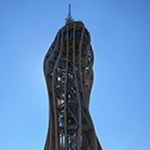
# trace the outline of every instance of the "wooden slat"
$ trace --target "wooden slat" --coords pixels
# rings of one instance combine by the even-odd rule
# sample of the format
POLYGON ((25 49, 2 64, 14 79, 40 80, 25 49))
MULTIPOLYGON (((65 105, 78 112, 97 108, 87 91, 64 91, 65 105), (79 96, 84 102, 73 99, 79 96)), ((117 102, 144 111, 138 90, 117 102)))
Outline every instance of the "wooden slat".
MULTIPOLYGON (((52 149, 52 138, 53 140, 52 135, 53 128, 52 121, 53 121, 52 118, 53 120, 52 113, 52 106, 50 104, 51 104, 50 100, 51 96, 49 92, 48 91, 49 98, 49 122, 48 133, 46 142, 45 147, 45 149, 43 150, 48 150, 52 149)), ((44 64, 47 68, 48 62, 49 60, 53 58, 54 54, 53 56, 54 53, 51 53, 53 52, 57 50, 58 44, 59 35, 57 35, 56 42, 56 44, 54 48, 50 50, 52 51, 52 52, 51 51, 48 57, 49 58, 45 58, 44 64), (47 64, 46 62, 47 60, 47 64)), ((47 82, 47 88, 50 89, 48 88, 50 83, 49 84, 49 79, 48 78, 50 77, 47 77, 47 73, 45 71, 47 70, 44 69, 45 74, 45 78, 47 82)))
POLYGON ((66 55, 67 53, 66 58, 66 69, 65 76, 64 91, 64 126, 65 140, 65 150, 69 149, 66 147, 68 147, 67 140, 67 107, 66 103, 67 95, 67 81, 68 67, 68 58, 69 44, 69 32, 68 34, 69 31, 67 26, 67 50, 66 55))
MULTIPOLYGON (((60 60, 63 47, 63 40, 61 43, 61 44, 58 57, 57 58, 56 62, 53 69, 52 84, 52 88, 53 102, 54 115, 55 119, 54 118, 55 122, 55 150, 59 150, 58 147, 59 143, 58 145, 59 142, 58 139, 58 122, 56 110, 56 105, 55 90, 54 86, 55 84, 55 78, 56 76, 55 75, 56 69, 58 65, 59 61, 60 60)), ((63 29, 61 32, 62 39, 63 39, 63 29)), ((59 36, 60 38, 60 34, 59 32, 59 36)))
POLYGON ((80 144, 81 130, 81 124, 82 126, 81 122, 82 124, 81 119, 81 109, 80 98, 78 85, 76 73, 76 69, 75 54, 75 36, 76 28, 76 24, 74 24, 73 31, 73 68, 75 83, 76 88, 77 92, 76 90, 77 94, 78 106, 78 118, 79 124, 78 135, 77 139, 78 137, 77 142, 77 150, 80 150, 80 144))

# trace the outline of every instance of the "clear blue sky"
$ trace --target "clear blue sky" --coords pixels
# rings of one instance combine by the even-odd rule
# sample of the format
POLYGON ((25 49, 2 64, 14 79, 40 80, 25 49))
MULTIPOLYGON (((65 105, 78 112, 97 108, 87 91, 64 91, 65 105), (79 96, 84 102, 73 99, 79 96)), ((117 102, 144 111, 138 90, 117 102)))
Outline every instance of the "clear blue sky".
POLYGON ((95 74, 95 78, 91 97, 90 110, 98 137, 104 150, 150 150, 150 0, 69 0, 4 0, 0 0, 0 150, 43 150, 46 138, 48 125, 48 96, 43 71, 43 61, 46 53, 57 32, 64 24, 64 19, 67 15, 68 11, 68 4, 72 3, 72 15, 75 20, 82 20, 89 31, 91 35, 93 48, 95 56, 94 70, 95 74))

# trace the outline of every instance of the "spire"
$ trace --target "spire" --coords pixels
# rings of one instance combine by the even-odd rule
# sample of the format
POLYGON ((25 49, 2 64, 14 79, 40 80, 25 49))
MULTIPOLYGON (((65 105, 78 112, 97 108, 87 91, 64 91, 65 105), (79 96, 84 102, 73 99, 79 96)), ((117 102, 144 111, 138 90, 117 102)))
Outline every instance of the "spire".
POLYGON ((71 4, 69 4, 69 10, 68 17, 64 20, 66 20, 66 24, 70 23, 70 22, 74 21, 71 15, 71 4))
POLYGON ((71 4, 69 4, 69 17, 71 17, 71 4))

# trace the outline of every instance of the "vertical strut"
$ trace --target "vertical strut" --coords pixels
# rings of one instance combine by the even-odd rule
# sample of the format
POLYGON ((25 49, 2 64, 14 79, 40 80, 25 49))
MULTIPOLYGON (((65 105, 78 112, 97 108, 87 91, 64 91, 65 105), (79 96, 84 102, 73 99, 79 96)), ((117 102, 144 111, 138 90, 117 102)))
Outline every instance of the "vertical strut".
POLYGON ((73 33, 73 68, 75 80, 76 87, 77 93, 78 107, 78 116, 79 124, 78 133, 77 146, 77 150, 80 150, 80 145, 81 145, 80 143, 81 141, 80 142, 81 138, 80 140, 81 136, 81 124, 82 126, 81 121, 81 110, 80 97, 79 92, 77 79, 76 74, 76 69, 75 54, 75 36, 76 28, 76 24, 74 24, 73 33))
MULTIPOLYGON (((47 138, 44 150, 47 150, 52 149, 52 133, 54 125, 53 127, 52 123, 52 117, 53 119, 52 115, 51 110, 52 112, 52 106, 50 105, 50 101, 49 104, 49 116, 50 114, 49 121, 49 125, 47 138), (51 140, 50 142, 48 141, 51 140)), ((48 50, 48 53, 50 53, 48 57, 48 60, 52 59, 52 58, 54 54, 55 50, 57 50, 58 46, 58 42, 59 38, 60 35, 57 35, 56 39, 56 43, 54 49, 53 47, 53 50, 51 46, 49 50, 52 50, 49 52, 48 50)), ((48 81, 47 77, 47 74, 46 69, 44 66, 45 77, 48 81)), ((45 65, 47 59, 45 59, 44 62, 45 65)), ((49 97, 51 97, 49 91, 48 93, 49 97)), ((48 87, 49 87, 48 83, 47 86, 48 87)), ((45 66, 47 66, 46 64, 45 66)), ((48 64, 48 61, 47 62, 48 64)))
MULTIPOLYGON (((55 150, 59 150, 58 147, 58 123, 56 111, 56 105, 55 90, 54 86, 55 84, 55 75, 56 69, 58 65, 59 60, 61 56, 63 46, 63 42, 61 42, 61 48, 60 46, 59 54, 56 61, 55 65, 53 69, 52 84, 52 88, 53 102, 54 110, 55 124, 55 150)), ((61 32, 62 40, 63 38, 63 29, 61 32)), ((60 32, 59 35, 60 37, 60 32)))
POLYGON ((67 61, 66 62, 65 77, 64 92, 64 128, 65 132, 64 130, 65 136, 65 150, 67 150, 68 145, 67 144, 67 109, 66 105, 67 91, 67 81, 68 67, 68 58, 69 44, 69 38, 68 40, 69 36, 68 31, 69 33, 68 28, 67 26, 67 50, 66 55, 67 53, 66 58, 67 61))
MULTIPOLYGON (((87 67, 88 61, 88 50, 87 50, 85 58, 84 71, 83 77, 84 79, 84 88, 85 98, 87 102, 88 108, 89 110, 89 99, 88 94, 87 91, 88 93, 87 88, 85 83, 86 81, 86 72, 85 67, 87 67)), ((90 45, 89 43, 87 47, 88 47, 89 49, 90 45)))
POLYGON ((78 60, 79 64, 79 69, 80 79, 80 83, 83 97, 86 108, 88 108, 88 107, 85 97, 85 93, 83 87, 83 82, 81 72, 81 52, 83 40, 83 37, 85 29, 83 26, 81 37, 81 39, 79 47, 79 62, 78 60))

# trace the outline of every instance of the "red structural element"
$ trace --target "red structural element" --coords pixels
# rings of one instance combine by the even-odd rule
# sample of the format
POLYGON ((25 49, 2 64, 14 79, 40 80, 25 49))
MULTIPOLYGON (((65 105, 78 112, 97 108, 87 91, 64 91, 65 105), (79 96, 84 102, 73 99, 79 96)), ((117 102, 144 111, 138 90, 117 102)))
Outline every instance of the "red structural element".
POLYGON ((82 22, 78 21, 78 22, 73 21, 69 18, 70 19, 63 28, 59 30, 54 41, 48 51, 45 57, 44 64, 44 71, 48 89, 50 109, 49 114, 50 112, 49 126, 47 138, 44 150, 102 150, 97 138, 95 132, 91 117, 89 111, 89 102, 90 96, 93 80, 93 72, 92 68, 93 64, 93 53, 92 48, 90 42, 90 37, 89 33, 82 22))

